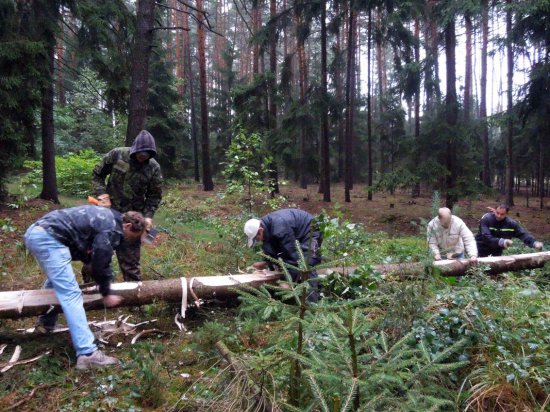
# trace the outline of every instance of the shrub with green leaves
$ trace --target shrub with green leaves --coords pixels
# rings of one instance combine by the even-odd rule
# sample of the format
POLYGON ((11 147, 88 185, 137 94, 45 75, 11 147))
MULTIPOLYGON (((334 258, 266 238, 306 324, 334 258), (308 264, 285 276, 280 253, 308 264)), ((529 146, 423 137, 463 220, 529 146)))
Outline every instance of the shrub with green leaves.
POLYGON ((226 153, 226 162, 223 163, 224 167, 223 174, 226 180, 228 193, 246 193, 250 213, 254 201, 254 197, 261 193, 267 194, 269 187, 267 180, 271 158, 264 148, 263 140, 261 134, 257 133, 252 133, 248 134, 242 129, 238 129, 226 153))
MULTIPOLYGON (((78 153, 71 153, 64 156, 56 156, 56 170, 58 190, 62 194, 75 196, 84 198, 92 193, 92 171, 95 166, 101 159, 99 155, 91 149, 88 149, 78 153)), ((42 181, 42 161, 26 161, 24 165, 31 170, 22 180, 22 186, 35 186, 42 181)))

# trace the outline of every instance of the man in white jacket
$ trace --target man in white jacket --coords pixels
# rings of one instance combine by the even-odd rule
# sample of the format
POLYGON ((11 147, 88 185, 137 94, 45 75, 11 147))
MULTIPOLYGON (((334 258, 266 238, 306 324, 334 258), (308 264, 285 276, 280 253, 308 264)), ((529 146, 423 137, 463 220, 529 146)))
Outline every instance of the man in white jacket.
POLYGON ((473 262, 477 261, 478 253, 476 242, 472 233, 462 219, 453 215, 450 209, 445 207, 439 209, 438 216, 431 220, 428 225, 427 236, 429 248, 435 260, 464 258, 465 249, 471 261, 473 262))

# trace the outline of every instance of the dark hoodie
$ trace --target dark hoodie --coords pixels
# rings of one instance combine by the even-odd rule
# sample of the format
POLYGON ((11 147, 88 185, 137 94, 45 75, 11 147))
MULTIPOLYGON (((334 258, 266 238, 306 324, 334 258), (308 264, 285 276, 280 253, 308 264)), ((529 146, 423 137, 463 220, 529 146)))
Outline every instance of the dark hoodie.
POLYGON ((162 197, 162 176, 160 166, 157 161, 153 158, 156 154, 156 147, 154 137, 148 132, 144 130, 138 134, 131 148, 125 147, 115 148, 105 155, 102 160, 93 170, 93 183, 96 196, 107 193, 109 194, 113 208, 121 212, 133 210, 141 212, 146 217, 152 217, 159 205, 162 197), (135 154, 144 150, 150 154, 151 158, 141 164, 135 158, 135 154), (105 182, 108 176, 107 185, 105 182))
POLYGON ((137 136, 134 141, 130 149, 129 153, 131 158, 135 158, 135 154, 139 152, 149 152, 150 158, 154 158, 157 154, 155 141, 152 135, 146 130, 142 130, 137 136))

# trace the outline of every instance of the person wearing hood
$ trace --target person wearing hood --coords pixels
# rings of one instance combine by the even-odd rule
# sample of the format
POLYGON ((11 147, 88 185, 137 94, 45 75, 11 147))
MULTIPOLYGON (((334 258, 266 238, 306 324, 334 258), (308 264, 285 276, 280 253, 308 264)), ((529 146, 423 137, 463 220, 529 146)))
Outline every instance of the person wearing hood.
MULTIPOLYGON (((101 161, 93 170, 93 180, 94 192, 99 202, 99 206, 110 207, 122 213, 132 210, 142 213, 145 218, 147 231, 153 227, 152 219, 161 202, 162 196, 162 177, 160 165, 154 158, 157 153, 155 141, 152 135, 146 130, 142 130, 135 139, 131 147, 121 147, 113 149, 104 156, 101 161)), ((124 241, 116 251, 120 269, 125 281, 141 281, 140 258, 141 238, 133 241, 124 241)), ((84 266, 83 271, 84 280, 87 281, 87 270, 84 266)))

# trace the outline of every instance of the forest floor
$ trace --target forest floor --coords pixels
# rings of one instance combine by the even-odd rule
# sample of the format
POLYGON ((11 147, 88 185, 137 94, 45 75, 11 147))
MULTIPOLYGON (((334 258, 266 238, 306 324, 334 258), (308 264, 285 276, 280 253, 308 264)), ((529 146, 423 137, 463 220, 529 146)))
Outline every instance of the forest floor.
MULTIPOLYGON (((220 368, 220 358, 213 350, 213 344, 221 336, 234 341, 247 348, 250 344, 246 336, 232 335, 233 319, 237 314, 236 309, 229 307, 206 306, 191 312, 192 316, 186 321, 188 332, 180 334, 175 327, 173 318, 179 307, 175 304, 155 303, 135 310, 119 309, 107 312, 90 312, 89 320, 115 319, 119 316, 131 315, 130 322, 158 319, 155 327, 164 332, 146 338, 135 346, 130 344, 131 336, 118 336, 106 345, 105 350, 123 360, 123 369, 118 371, 94 371, 82 375, 73 369, 75 360, 68 334, 62 333, 51 336, 24 335, 17 329, 33 327, 34 319, 0 320, 0 342, 9 345, 0 358, 0 364, 6 363, 16 344, 23 348, 21 359, 28 358, 50 351, 49 355, 34 363, 14 367, 2 375, 0 386, 0 410, 103 410, 197 410, 181 404, 209 368, 220 368)), ((144 279, 151 279, 233 272, 250 264, 257 258, 244 244, 242 225, 246 216, 242 214, 245 204, 242 200, 225 197, 222 192, 201 192, 196 184, 170 185, 155 221, 161 232, 154 248, 144 248, 142 262, 144 279)), ((368 201, 365 186, 355 185, 351 203, 343 203, 343 186, 333 185, 333 203, 324 203, 313 185, 307 191, 291 185, 282 187, 283 200, 281 207, 299 207, 314 214, 324 211, 330 216, 361 224, 367 233, 378 233, 388 247, 382 252, 373 253, 373 260, 394 253, 417 256, 426 251, 421 219, 428 220, 432 209, 431 192, 414 199, 402 192, 393 196, 374 193, 374 201, 368 201), (401 247, 396 249, 395 242, 401 242, 401 247)), ((44 279, 33 259, 26 254, 22 242, 23 233, 31 223, 58 205, 36 200, 0 205, 0 290, 40 289, 44 279)), ((550 210, 525 207, 524 199, 517 198, 518 205, 509 213, 538 238, 545 241, 550 241, 550 210)), ((482 198, 478 200, 460 202, 458 215, 465 220, 475 234, 477 230, 477 221, 489 206, 497 206, 499 198, 482 198)), ((86 203, 80 199, 62 198, 62 207, 86 203)), ((269 209, 259 203, 254 209, 258 215, 269 209)), ((263 340, 260 334, 254 337, 257 346, 263 340)), ((75 262, 75 273, 81 266, 75 262)))

